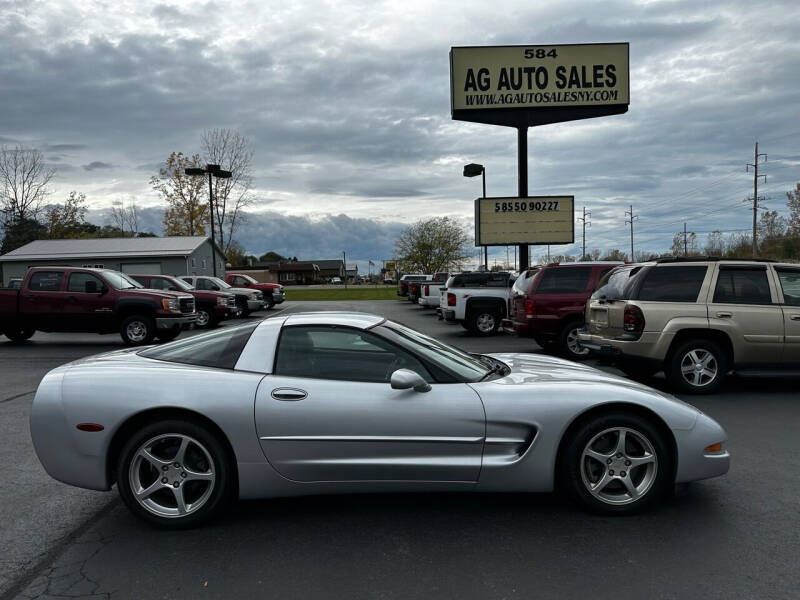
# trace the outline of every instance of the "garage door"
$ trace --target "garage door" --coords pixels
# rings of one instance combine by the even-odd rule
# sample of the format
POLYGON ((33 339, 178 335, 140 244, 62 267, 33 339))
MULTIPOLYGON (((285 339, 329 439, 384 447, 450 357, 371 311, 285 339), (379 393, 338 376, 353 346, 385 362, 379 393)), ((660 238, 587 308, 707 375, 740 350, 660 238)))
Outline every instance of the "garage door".
POLYGON ((158 274, 162 274, 161 263, 121 263, 120 268, 123 273, 149 275, 158 274))

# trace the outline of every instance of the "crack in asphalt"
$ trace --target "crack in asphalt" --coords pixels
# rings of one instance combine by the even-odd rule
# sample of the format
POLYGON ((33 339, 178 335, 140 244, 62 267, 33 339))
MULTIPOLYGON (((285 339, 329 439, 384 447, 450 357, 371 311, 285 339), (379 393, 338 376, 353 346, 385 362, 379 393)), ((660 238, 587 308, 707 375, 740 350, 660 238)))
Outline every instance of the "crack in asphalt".
POLYGON ((109 543, 113 540, 113 537, 99 538, 99 540, 74 543, 82 536, 99 520, 108 514, 119 503, 115 498, 54 544, 51 549, 43 554, 39 561, 22 575, 0 596, 0 600, 12 600, 18 597, 32 600, 39 597, 94 598, 110 600, 112 592, 98 593, 99 583, 91 579, 85 571, 86 564, 109 543), (70 549, 83 545, 96 545, 89 555, 71 563, 59 564, 59 559, 70 549), (73 589, 82 583, 88 583, 91 587, 73 589))
POLYGON ((30 390, 32 391, 28 391, 14 395, 4 399, 0 399, 0 404, 3 403, 11 401, 36 392, 36 390, 30 390))

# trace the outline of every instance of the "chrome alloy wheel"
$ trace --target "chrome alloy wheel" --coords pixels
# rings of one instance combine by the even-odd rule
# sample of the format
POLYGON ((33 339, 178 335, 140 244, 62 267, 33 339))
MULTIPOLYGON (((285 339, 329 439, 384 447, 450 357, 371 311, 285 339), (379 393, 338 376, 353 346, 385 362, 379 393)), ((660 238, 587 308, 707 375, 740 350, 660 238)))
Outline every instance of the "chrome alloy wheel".
POLYGON ((199 309, 197 312, 197 317, 195 322, 196 326, 201 327, 205 327, 210 321, 210 315, 208 311, 204 309, 199 309))
POLYGON ((139 320, 133 320, 126 325, 126 332, 127 338, 134 344, 143 342, 146 338, 148 333, 147 324, 139 320))
POLYGON ((581 327, 576 327, 568 332, 566 340, 567 349, 568 349, 570 353, 576 356, 587 356, 590 350, 581 346, 578 337, 578 333, 581 329, 581 327))
POLYGON ((594 436, 584 449, 581 458, 581 475, 584 486, 597 499, 607 504, 622 505, 635 502, 649 491, 656 480, 658 465, 658 459, 651 442, 639 432, 625 427, 613 427, 605 430, 594 436))
POLYGON ((477 329, 482 333, 488 333, 493 332, 496 327, 496 320, 494 315, 490 313, 482 313, 477 316, 476 323, 477 329))
POLYGON ((196 512, 208 501, 214 489, 216 477, 213 460, 205 447, 196 439, 186 435, 176 433, 159 435, 148 440, 139 446, 130 464, 128 476, 133 497, 146 510, 160 517, 177 518, 196 512))
POLYGON ((719 365, 714 354, 707 350, 701 348, 697 348, 687 352, 683 357, 680 364, 681 375, 687 383, 694 387, 704 387, 716 380, 719 370, 719 365))

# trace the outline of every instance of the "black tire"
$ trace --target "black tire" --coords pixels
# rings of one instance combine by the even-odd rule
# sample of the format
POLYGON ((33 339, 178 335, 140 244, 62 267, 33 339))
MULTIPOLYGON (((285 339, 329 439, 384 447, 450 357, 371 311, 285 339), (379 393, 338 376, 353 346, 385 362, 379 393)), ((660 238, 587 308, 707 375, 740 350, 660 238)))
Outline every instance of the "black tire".
POLYGON ((155 335, 155 324, 152 318, 142 315, 131 315, 123 320, 120 329, 120 334, 122 339, 125 344, 130 346, 147 345, 153 342, 155 335))
POLYGON ((235 474, 232 457, 223 442, 203 426, 187 420, 167 420, 154 423, 137 430, 124 444, 116 464, 117 482, 120 497, 135 516, 157 527, 169 529, 178 529, 194 527, 206 522, 218 515, 227 502, 233 497, 235 488, 235 474), (139 460, 132 473, 131 467, 140 448, 148 442, 163 435, 165 440, 150 446, 152 455, 167 459, 171 463, 166 471, 157 469, 148 461, 139 460), (169 484, 172 477, 179 483, 174 488, 179 490, 185 500, 195 498, 194 503, 203 503, 193 511, 189 503, 189 512, 182 516, 170 516, 158 514, 159 510, 172 508, 168 504, 174 503, 177 511, 177 494, 169 484), (150 496, 155 505, 147 508, 136 499, 132 486, 132 479, 139 479, 139 483, 144 483, 140 477, 151 477, 158 490, 150 496), (194 441, 188 446, 184 464, 175 468, 169 453, 171 447, 179 448, 179 436, 186 436, 194 441), (179 475, 185 468, 204 473, 213 473, 213 482, 182 480, 179 475), (157 484, 167 478, 167 484, 163 488, 157 484), (207 455, 211 460, 213 467, 208 464, 207 455))
POLYGON ((180 335, 182 330, 178 326, 173 328, 159 331, 156 336, 159 341, 166 343, 175 340, 180 335))
POLYGON ((571 360, 585 360, 589 355, 588 349, 582 348, 578 349, 577 342, 577 332, 585 326, 582 321, 570 321, 563 326, 557 340, 557 348, 559 353, 563 356, 571 360))
POLYGON ((247 301, 238 301, 237 299, 237 303, 241 310, 240 316, 245 317, 249 316, 250 312, 249 307, 248 309, 247 301))
POLYGON ((500 326, 501 318, 501 314, 496 308, 477 308, 470 311, 467 317, 466 322, 467 329, 476 336, 485 337, 496 334, 500 326))
POLYGON ((615 515, 635 513, 647 508, 670 493, 674 483, 674 461, 669 443, 657 427, 646 418, 624 412, 614 412, 588 419, 572 433, 564 446, 559 465, 559 480, 569 498, 594 514, 615 515), (613 452, 619 440, 619 433, 615 429, 626 429, 626 452, 620 458, 613 452), (588 447, 610 457, 602 461, 584 456, 584 450, 588 447), (645 459, 651 453, 656 461, 638 466, 629 466, 632 460, 645 459), (593 493, 588 487, 601 484, 604 479, 609 482, 593 493), (635 497, 627 490, 626 481, 637 489, 635 497), (649 450, 639 441, 643 439, 650 444, 649 450))
POLYGON ((16 343, 20 343, 26 341, 31 338, 34 334, 36 330, 29 328, 21 328, 19 329, 7 330, 2 332, 13 342, 16 343))
POLYGON ((665 366, 665 373, 668 381, 678 391, 689 394, 708 394, 718 391, 725 379, 730 368, 727 354, 720 345, 711 340, 697 339, 699 340, 689 340, 678 345, 670 355, 665 366), (692 351, 694 356, 702 360, 697 364, 703 365, 707 356, 711 356, 710 362, 702 370, 698 369, 698 373, 691 372, 684 375, 682 368, 692 365, 692 351), (709 378, 708 371, 713 370, 714 376, 709 378), (700 384, 693 384, 689 380, 697 380, 700 384))
POLYGON ((272 309, 275 305, 275 301, 270 297, 267 301, 267 310, 268 310, 272 309))
POLYGON ((194 325, 198 328, 206 328, 211 327, 214 320, 214 316, 213 309, 207 306, 198 306, 196 311, 197 313, 197 319, 194 325))

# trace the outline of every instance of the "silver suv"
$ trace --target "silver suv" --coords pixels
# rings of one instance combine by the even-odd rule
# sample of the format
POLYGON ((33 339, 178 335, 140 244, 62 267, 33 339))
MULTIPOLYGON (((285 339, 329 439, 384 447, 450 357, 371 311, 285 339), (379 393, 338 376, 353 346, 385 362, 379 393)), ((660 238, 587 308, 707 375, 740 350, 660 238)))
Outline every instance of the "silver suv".
POLYGON ((759 374, 781 370, 800 370, 800 265, 776 263, 761 260, 681 259, 662 259, 654 262, 618 267, 601 279, 586 307, 586 327, 579 335, 580 344, 596 353, 614 358, 621 369, 632 376, 649 376, 662 369, 669 382, 680 391, 688 393, 709 393, 718 389, 729 372, 759 374))

